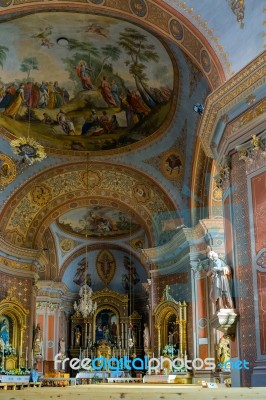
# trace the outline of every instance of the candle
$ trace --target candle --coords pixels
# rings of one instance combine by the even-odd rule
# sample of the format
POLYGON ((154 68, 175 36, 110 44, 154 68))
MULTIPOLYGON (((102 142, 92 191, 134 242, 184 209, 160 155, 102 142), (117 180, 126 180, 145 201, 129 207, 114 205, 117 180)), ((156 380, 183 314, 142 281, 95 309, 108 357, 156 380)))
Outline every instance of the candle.
POLYGON ((81 347, 80 348, 80 358, 79 356, 80 360, 82 358, 81 347))
POLYGON ((93 353, 91 349, 91 359, 93 359, 93 353))
POLYGON ((26 348, 25 359, 25 366, 27 370, 28 367, 28 347, 26 348))
POLYGON ((87 346, 86 356, 88 359, 88 348, 87 346))

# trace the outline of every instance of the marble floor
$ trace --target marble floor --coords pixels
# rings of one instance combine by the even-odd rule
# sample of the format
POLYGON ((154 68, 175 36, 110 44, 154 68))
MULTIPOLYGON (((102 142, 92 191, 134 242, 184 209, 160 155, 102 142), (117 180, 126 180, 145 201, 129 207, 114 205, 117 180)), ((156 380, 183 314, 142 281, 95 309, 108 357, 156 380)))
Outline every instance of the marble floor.
POLYGON ((33 388, 26 388, 22 390, 0 390, 0 399, 9 400, 43 400, 50 399, 69 400, 73 399, 78 400, 116 400, 120 399, 131 400, 155 400, 159 399, 174 400, 205 400, 209 399, 214 400, 224 399, 237 400, 243 399, 254 400, 266 400, 266 387, 260 388, 228 388, 223 385, 218 385, 216 389, 204 388, 198 385, 192 386, 169 384, 160 385, 142 384, 93 384, 89 385, 82 385, 70 387, 54 388, 47 387, 33 388))

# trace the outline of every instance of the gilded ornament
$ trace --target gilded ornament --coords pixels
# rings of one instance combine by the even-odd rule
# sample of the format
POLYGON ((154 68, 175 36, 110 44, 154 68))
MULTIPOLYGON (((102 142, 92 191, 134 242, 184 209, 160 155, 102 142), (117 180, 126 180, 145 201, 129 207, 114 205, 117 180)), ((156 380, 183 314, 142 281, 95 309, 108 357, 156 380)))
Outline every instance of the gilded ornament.
POLYGON ((37 185, 31 190, 30 194, 33 202, 39 206, 41 207, 48 203, 52 198, 52 196, 51 191, 49 187, 45 185, 37 185))
POLYGON ((4 154, 0 153, 0 189, 3 188, 12 182, 16 177, 17 173, 16 166, 12 159, 4 154))

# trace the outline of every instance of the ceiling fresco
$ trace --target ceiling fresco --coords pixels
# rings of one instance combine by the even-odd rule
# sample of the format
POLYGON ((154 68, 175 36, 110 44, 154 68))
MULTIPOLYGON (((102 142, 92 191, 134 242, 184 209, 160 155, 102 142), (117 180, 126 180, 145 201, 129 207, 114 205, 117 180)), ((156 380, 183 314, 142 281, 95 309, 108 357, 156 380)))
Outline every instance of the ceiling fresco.
POLYGON ((2 24, 5 34, 5 46, 1 45, 0 62, 3 68, 1 75, 0 102, 1 115, 0 124, 14 135, 29 135, 47 147, 63 150, 97 151, 117 149, 140 142, 151 136, 167 121, 173 103, 174 74, 172 62, 167 51, 160 41, 149 33, 130 23, 108 17, 67 13, 42 13, 27 16, 2 24))
MULTIPOLYGON (((79 281, 86 271, 85 249, 87 245, 89 260, 88 270, 94 291, 107 286, 111 289, 126 292, 128 285, 128 271, 136 269, 139 280, 134 287, 137 292, 148 277, 144 267, 139 260, 140 250, 168 243, 180 225, 190 226, 202 219, 201 210, 205 210, 204 195, 212 154, 207 154, 211 132, 209 126, 214 126, 221 104, 230 118, 232 74, 245 66, 263 50, 263 15, 261 1, 220 1, 219 6, 212 0, 201 2, 193 0, 107 0, 69 1, 7 0, 0 4, 0 229, 5 241, 21 251, 48 248, 41 256, 46 260, 39 272, 42 279, 62 280, 75 294, 79 289, 79 281), (41 162, 26 166, 18 155, 11 152, 10 140, 19 136, 32 138, 45 147, 47 157, 41 162), (193 111, 193 105, 199 102, 205 105, 205 113, 202 117, 193 111), (205 154, 201 146, 204 141, 198 130, 200 126, 206 137, 205 154), (211 90, 214 106, 209 110, 208 100, 211 90), (134 257, 132 269, 126 257, 134 257), (205 119, 211 119, 213 125, 204 123, 205 119)), ((250 80, 243 79, 243 86, 250 86, 250 80)))
POLYGON ((133 217, 129 214, 110 207, 95 206, 93 207, 84 208, 71 211, 61 216, 57 220, 57 225, 63 230, 71 234, 77 235, 89 238, 95 238, 99 237, 108 238, 131 234, 141 227, 133 217))
POLYGON ((85 281, 92 287, 94 291, 101 290, 105 287, 107 287, 111 290, 127 293, 130 291, 137 293, 142 291, 142 283, 146 281, 147 277, 147 273, 137 258, 131 253, 111 248, 110 250, 90 251, 87 257, 83 255, 77 257, 67 265, 62 274, 62 280, 72 292, 76 293, 79 291, 80 287, 85 281))

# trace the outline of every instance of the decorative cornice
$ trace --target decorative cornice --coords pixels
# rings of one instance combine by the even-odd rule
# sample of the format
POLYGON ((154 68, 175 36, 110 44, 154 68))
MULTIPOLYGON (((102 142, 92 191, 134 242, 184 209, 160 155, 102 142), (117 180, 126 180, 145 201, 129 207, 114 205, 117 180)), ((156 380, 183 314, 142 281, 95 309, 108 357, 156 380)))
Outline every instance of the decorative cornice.
POLYGON ((266 51, 265 51, 238 73, 219 88, 209 95, 205 105, 205 109, 201 119, 198 134, 205 152, 208 157, 215 158, 214 150, 212 147, 212 138, 220 118, 230 110, 234 106, 247 97, 259 87, 264 85, 266 81, 266 51))

